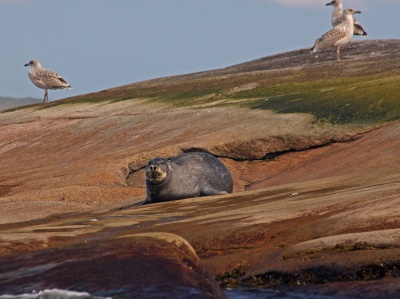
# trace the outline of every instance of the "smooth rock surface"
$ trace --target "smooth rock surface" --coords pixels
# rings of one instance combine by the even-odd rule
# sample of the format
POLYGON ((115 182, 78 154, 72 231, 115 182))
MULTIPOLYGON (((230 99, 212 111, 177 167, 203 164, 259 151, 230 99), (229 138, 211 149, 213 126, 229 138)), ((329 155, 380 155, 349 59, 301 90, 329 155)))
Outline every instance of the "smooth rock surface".
POLYGON ((165 233, 148 233, 146 234, 136 234, 106 241, 87 241, 76 243, 65 248, 51 249, 0 258, 0 289, 3 294, 17 294, 38 292, 45 289, 57 289, 84 292, 103 297, 126 298, 226 298, 213 276, 200 265, 200 261, 193 249, 185 240, 176 235, 165 233))

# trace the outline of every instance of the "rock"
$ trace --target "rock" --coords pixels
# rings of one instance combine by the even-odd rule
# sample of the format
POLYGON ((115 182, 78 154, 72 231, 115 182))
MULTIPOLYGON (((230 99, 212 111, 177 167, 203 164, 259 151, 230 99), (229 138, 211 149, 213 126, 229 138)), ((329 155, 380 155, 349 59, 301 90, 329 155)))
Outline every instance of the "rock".
MULTIPOLYGON (((182 257, 194 254, 167 249, 173 245, 150 238, 143 244, 127 236, 157 232, 174 233, 184 238, 193 246, 205 268, 213 275, 226 278, 218 282, 242 285, 249 279, 266 288, 266 276, 274 272, 277 278, 268 284, 283 287, 292 282, 295 290, 302 291, 298 284, 299 272, 303 283, 325 283, 332 294, 380 297, 380 290, 387 288, 383 294, 395 294, 400 274, 400 206, 399 202, 400 170, 400 112, 398 103, 400 66, 400 40, 368 40, 352 43, 346 51, 349 60, 338 66, 331 58, 331 52, 322 52, 316 57, 304 49, 279 54, 219 70, 151 80, 50 103, 45 109, 33 106, 0 113, 0 209, 0 230, 1 280, 20 293, 26 293, 16 282, 28 287, 53 288, 79 287, 74 273, 84 280, 89 291, 96 291, 98 287, 117 292, 111 285, 126 287, 131 282, 123 268, 144 269, 130 256, 147 254, 143 259, 154 256, 151 248, 158 248, 162 255, 177 258, 162 260, 169 263, 188 281, 205 281, 202 272, 181 271, 182 257), (145 198, 143 171, 148 159, 156 156, 169 157, 189 151, 205 151, 219 157, 231 171, 235 184, 233 194, 142 206, 133 206, 145 198), (47 275, 42 278, 52 285, 40 285, 39 273, 47 275), (96 253, 93 260, 86 260, 89 252, 96 253), (146 251, 135 252, 145 244, 146 251), (80 264, 87 265, 88 276, 80 264), (94 261, 102 271, 98 275, 94 261), (57 276, 51 277, 52 270, 57 270, 57 276), (355 279, 371 279, 359 283, 355 279), (34 272, 25 271, 21 265, 34 272)), ((139 287, 147 284, 145 275, 136 278, 139 287)), ((157 260, 147 268, 154 270, 162 261, 157 260)), ((324 285, 309 291, 321 292, 324 285)))
POLYGON ((167 233, 148 233, 131 235, 106 241, 88 239, 64 248, 44 250, 7 257, 0 258, 0 289, 2 294, 19 294, 37 292, 47 289, 56 289, 90 293, 91 295, 104 297, 113 296, 120 298, 226 298, 222 291, 211 274, 202 267, 198 257, 188 242, 179 236, 167 233))

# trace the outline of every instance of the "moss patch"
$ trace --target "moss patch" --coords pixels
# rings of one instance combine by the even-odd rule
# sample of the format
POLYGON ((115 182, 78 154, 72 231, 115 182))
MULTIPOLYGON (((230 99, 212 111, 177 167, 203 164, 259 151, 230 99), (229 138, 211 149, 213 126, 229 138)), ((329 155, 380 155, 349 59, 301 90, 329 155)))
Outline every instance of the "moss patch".
POLYGON ((237 283, 237 279, 247 274, 243 271, 241 266, 239 266, 230 271, 226 271, 225 273, 220 274, 215 277, 219 285, 223 288, 238 286, 237 283))
POLYGON ((300 271, 288 272, 271 271, 261 275, 253 276, 238 283, 240 286, 245 287, 269 288, 285 286, 292 286, 329 283, 336 282, 367 281, 385 278, 400 278, 400 260, 395 260, 382 263, 371 264, 352 268, 346 268, 338 265, 320 266, 304 269, 300 271))
POLYGON ((294 83, 260 87, 254 90, 248 91, 235 95, 236 98, 257 98, 257 101, 250 102, 247 106, 256 109, 272 110, 278 113, 309 113, 314 115, 318 122, 334 124, 379 124, 400 119, 400 91, 399 76, 389 76, 385 77, 373 76, 368 77, 346 78, 337 79, 321 80, 310 82, 294 83))

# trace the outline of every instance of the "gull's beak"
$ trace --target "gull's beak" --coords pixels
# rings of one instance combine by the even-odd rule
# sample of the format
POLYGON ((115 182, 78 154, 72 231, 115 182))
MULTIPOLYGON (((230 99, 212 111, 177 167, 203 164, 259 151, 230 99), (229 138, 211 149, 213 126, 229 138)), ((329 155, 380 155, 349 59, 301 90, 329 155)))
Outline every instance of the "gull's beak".
POLYGON ((24 65, 25 67, 29 66, 29 63, 28 63, 24 65))
POLYGON ((335 2, 335 0, 334 0, 331 2, 326 4, 326 6, 333 5, 335 2))

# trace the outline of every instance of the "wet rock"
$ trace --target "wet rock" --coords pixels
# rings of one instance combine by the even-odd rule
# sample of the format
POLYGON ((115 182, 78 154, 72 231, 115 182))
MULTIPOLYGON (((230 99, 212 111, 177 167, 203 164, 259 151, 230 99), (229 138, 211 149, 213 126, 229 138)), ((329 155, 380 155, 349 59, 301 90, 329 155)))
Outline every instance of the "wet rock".
POLYGON ((106 241, 92 240, 84 240, 65 248, 46 250, 0 258, 0 289, 3 294, 19 294, 36 292, 46 289, 58 289, 89 293, 96 296, 114 296, 121 298, 226 298, 210 273, 201 266, 199 258, 187 241, 176 235, 165 233, 148 233, 146 234, 136 234, 106 241))

